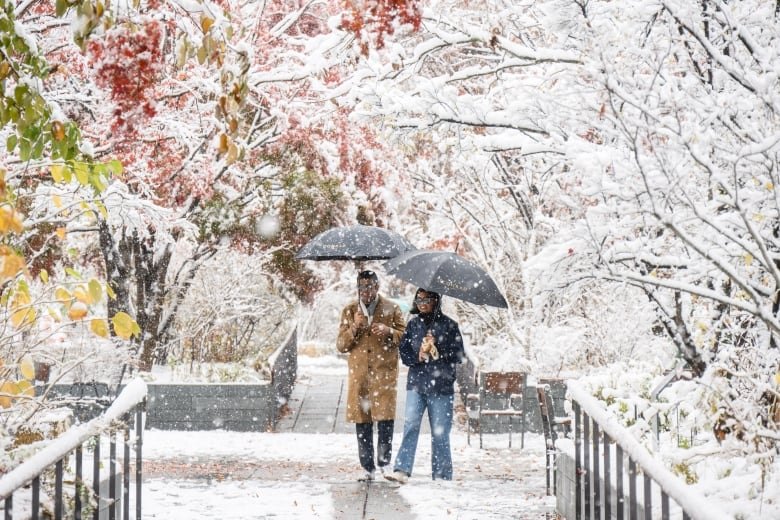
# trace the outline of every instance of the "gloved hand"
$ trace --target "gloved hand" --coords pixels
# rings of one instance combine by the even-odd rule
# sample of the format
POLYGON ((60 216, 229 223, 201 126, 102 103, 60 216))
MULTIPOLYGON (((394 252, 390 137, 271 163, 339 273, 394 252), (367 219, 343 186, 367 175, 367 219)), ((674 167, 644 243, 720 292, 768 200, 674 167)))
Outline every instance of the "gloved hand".
POLYGON ((439 357, 439 353, 434 341, 433 335, 429 332, 423 339, 420 349, 418 359, 422 362, 426 362, 430 359, 437 360, 439 357))

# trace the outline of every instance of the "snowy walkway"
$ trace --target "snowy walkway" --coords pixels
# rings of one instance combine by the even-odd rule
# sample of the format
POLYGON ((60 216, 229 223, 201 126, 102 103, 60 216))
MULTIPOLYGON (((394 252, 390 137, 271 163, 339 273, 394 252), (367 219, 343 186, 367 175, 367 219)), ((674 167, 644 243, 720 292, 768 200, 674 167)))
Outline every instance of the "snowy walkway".
MULTIPOLYGON (((452 438, 455 478, 452 482, 430 481, 430 436, 421 435, 414 475, 408 484, 401 486, 384 481, 360 483, 355 480, 361 473, 357 459, 355 435, 352 424, 345 424, 338 400, 341 393, 335 391, 346 374, 346 363, 335 358, 300 358, 299 381, 290 403, 292 411, 279 426, 279 433, 195 432, 148 431, 146 435, 144 449, 144 518, 153 519, 340 519, 518 519, 522 520, 541 519, 552 510, 553 498, 544 496, 544 478, 543 439, 537 435, 527 435, 525 449, 507 449, 507 435, 486 436, 486 449, 467 445, 465 427, 459 423, 453 430, 452 438)), ((401 436, 398 432, 394 439, 394 454, 400 444, 401 436)))

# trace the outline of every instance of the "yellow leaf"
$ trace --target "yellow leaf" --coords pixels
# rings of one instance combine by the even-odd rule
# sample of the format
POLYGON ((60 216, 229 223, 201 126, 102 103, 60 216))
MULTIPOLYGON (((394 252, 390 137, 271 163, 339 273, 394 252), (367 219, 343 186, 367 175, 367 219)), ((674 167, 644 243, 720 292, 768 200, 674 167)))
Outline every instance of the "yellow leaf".
POLYGON ((15 382, 17 386, 19 395, 25 395, 31 397, 35 397, 35 389, 30 381, 24 379, 15 382))
POLYGON ((105 338, 109 337, 109 332, 108 325, 107 321, 103 319, 95 319, 91 321, 90 326, 91 331, 98 336, 105 338))
POLYGON ((746 266, 750 267, 752 263, 753 259, 753 257, 751 254, 747 253, 745 254, 744 255, 744 259, 746 266))
POLYGON ((19 363, 19 369, 22 376, 26 379, 33 380, 35 375, 34 363, 30 356, 25 355, 27 356, 23 356, 19 363))
POLYGON ((86 290, 84 286, 80 285, 75 288, 73 292, 73 296, 79 301, 85 304, 90 304, 94 302, 92 302, 90 293, 86 290))
POLYGON ((23 225, 21 215, 11 206, 5 203, 0 209, 0 234, 6 234, 9 232, 21 233, 23 230, 23 225))
POLYGON ((20 286, 14 294, 11 304, 12 313, 10 319, 11 322, 14 327, 19 328, 30 325, 35 321, 37 315, 35 311, 30 305, 30 295, 20 286))
POLYGON ((202 16, 201 19, 201 27, 204 33, 207 33, 214 23, 214 19, 211 18, 207 16, 202 16))
POLYGON ((198 61, 201 65, 206 62, 207 56, 207 50, 204 46, 200 46, 202 47, 199 47, 196 54, 197 56, 198 61))
POLYGON ((0 407, 5 408, 10 408, 12 401, 12 395, 18 395, 19 391, 18 386, 14 382, 10 381, 5 381, 0 387, 0 394, 10 394, 6 395, 0 396, 0 407))
POLYGON ((2 262, 2 268, 0 268, 0 279, 5 280, 14 278, 19 273, 25 269, 25 262, 24 258, 14 252, 9 248, 3 248, 0 252, 0 259, 2 262))
POLYGON ((55 232, 57 236, 60 240, 64 240, 66 235, 66 229, 63 227, 58 227, 55 232))
POLYGON ((14 327, 19 328, 25 327, 31 325, 35 322, 37 315, 34 309, 28 307, 28 308, 18 310, 12 313, 10 318, 11 322, 14 327))
POLYGON ((226 163, 230 165, 234 163, 239 157, 240 153, 240 148, 236 145, 234 143, 230 143, 227 150, 226 159, 226 163))
POLYGON ((94 303, 99 302, 102 298, 102 287, 99 281, 93 278, 88 283, 88 290, 90 298, 90 303, 94 303))
POLYGON ((55 322, 59 323, 63 320, 62 319, 61 315, 54 309, 48 306, 47 311, 49 315, 55 322))
POLYGON ((52 198, 53 205, 58 209, 62 209, 62 198, 58 195, 53 195, 52 198))
POLYGON ((108 283, 105 284, 105 289, 107 294, 112 300, 116 299, 116 295, 114 291, 108 283))
POLYGON ((41 280, 43 283, 47 283, 49 278, 48 275, 48 273, 46 269, 41 269, 39 276, 41 280))
POLYGON ((79 301, 73 304, 68 311, 67 316, 72 320, 79 320, 85 317, 88 313, 88 309, 86 305, 79 301))
POLYGON ((55 141, 62 141, 65 137, 65 128, 62 122, 58 121, 53 121, 51 125, 51 134, 55 141))
POLYGON ((189 44, 186 37, 181 37, 176 44, 176 57, 175 61, 176 67, 180 69, 185 66, 189 49, 189 44))
POLYGON ((71 301, 73 297, 69 291, 64 288, 60 287, 55 290, 55 297, 58 302, 63 303, 67 303, 71 301))
POLYGON ((230 144, 230 138, 224 133, 219 135, 217 151, 221 154, 227 152, 230 144))
POLYGON ((133 335, 140 335, 140 329, 135 321, 125 312, 119 312, 111 319, 116 335, 123 339, 128 339, 133 335))
POLYGON ((777 372, 775 375, 775 383, 778 385, 780 385, 780 372, 777 372))
MULTIPOLYGON (((65 175, 64 170, 67 168, 63 165, 59 165, 55 164, 50 167, 50 172, 53 180, 57 183, 63 182, 65 175)), ((60 197, 54 196, 58 198, 60 197)), ((56 201, 55 204, 56 206, 56 201)))
POLYGON ((102 217, 105 219, 108 217, 108 213, 107 209, 103 203, 99 201, 95 201, 95 205, 96 205, 102 217))
POLYGON ((88 164, 81 162, 76 162, 74 166, 75 175, 79 183, 84 186, 88 185, 89 179, 89 175, 88 164))

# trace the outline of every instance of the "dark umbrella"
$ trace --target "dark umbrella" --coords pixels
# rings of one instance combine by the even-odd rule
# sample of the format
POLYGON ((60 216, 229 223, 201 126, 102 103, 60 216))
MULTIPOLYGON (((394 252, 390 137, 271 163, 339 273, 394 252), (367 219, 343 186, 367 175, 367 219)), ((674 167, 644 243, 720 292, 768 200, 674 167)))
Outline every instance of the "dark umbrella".
POLYGON ((415 250, 414 246, 399 234, 380 227, 362 225, 361 224, 348 226, 333 228, 319 234, 309 241, 296 255, 296 259, 317 260, 350 260, 359 261, 380 260, 392 258, 406 251, 415 250))
POLYGON ((482 268, 470 261, 454 253, 442 251, 426 250, 414 250, 395 257, 384 264, 386 272, 419 287, 468 302, 476 304, 507 308, 507 302, 490 276, 482 268))

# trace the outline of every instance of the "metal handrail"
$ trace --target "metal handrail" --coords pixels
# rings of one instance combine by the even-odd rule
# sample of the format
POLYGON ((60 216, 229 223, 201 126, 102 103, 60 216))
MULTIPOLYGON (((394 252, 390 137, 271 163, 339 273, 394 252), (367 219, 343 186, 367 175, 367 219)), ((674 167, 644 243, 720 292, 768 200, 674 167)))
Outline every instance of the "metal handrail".
POLYGON ((645 518, 650 518, 651 498, 651 482, 655 483, 661 490, 662 519, 669 519, 669 502, 670 497, 681 507, 683 520, 734 520, 726 514, 713 508, 702 496, 694 492, 658 460, 618 422, 615 416, 609 413, 601 402, 591 395, 575 381, 567 381, 567 389, 571 398, 575 421, 575 463, 577 476, 575 484, 576 508, 576 519, 587 518, 600 518, 602 505, 605 509, 605 517, 610 519, 609 486, 611 465, 610 461, 611 443, 615 443, 617 470, 616 480, 617 490, 616 518, 622 519, 624 514, 623 479, 623 454, 628 458, 629 494, 629 518, 636 518, 637 497, 636 480, 639 469, 644 475, 643 487, 645 518), (600 467, 604 469, 604 502, 600 498, 601 482, 599 476, 600 467), (599 444, 603 445, 603 457, 599 458, 599 444), (584 503, 580 498, 584 493, 584 503))
MULTIPOLYGON (((137 517, 140 518, 140 489, 141 451, 143 422, 142 415, 148 388, 143 380, 135 379, 129 383, 106 411, 100 416, 84 424, 71 428, 24 462, 0 478, 0 499, 5 502, 5 518, 10 520, 13 503, 13 492, 31 482, 33 482, 33 518, 37 518, 39 505, 40 477, 50 467, 55 466, 56 492, 60 495, 55 505, 55 518, 62 518, 62 498, 63 460, 75 451, 77 455, 77 480, 81 479, 82 466, 81 461, 82 446, 91 439, 98 437, 98 442, 94 450, 95 460, 95 491, 99 496, 99 435, 112 429, 115 423, 128 416, 132 410, 136 408, 135 428, 136 432, 136 502, 137 517)), ((126 425, 124 435, 125 472, 123 486, 124 500, 124 518, 129 518, 129 445, 129 433, 126 425)), ((115 476, 116 449, 115 434, 111 433, 111 473, 109 477, 113 485, 115 476)), ((111 507, 109 515, 115 517, 114 494, 114 486, 110 490, 111 507)), ((80 504, 80 495, 76 491, 76 503, 80 504)), ((78 518, 82 515, 79 509, 78 518)))

